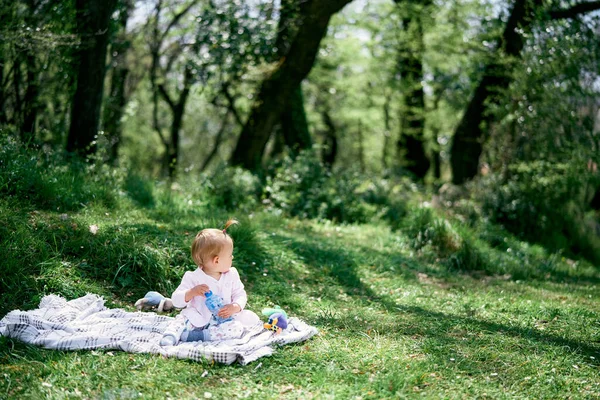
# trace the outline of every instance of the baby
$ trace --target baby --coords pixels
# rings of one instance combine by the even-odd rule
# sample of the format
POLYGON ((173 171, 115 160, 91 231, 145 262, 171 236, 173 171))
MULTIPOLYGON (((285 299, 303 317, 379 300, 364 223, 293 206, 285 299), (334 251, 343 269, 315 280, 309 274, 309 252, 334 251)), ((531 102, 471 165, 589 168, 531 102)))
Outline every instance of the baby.
MULTIPOLYGON (((227 228, 239 222, 229 219, 223 230, 215 229, 204 229, 197 234, 192 244, 192 257, 198 268, 193 271, 186 272, 179 287, 174 291, 171 298, 174 306, 178 308, 184 308, 181 313, 185 320, 185 326, 180 335, 181 342, 221 340, 238 338, 242 336, 244 327, 259 323, 260 319, 254 312, 244 309, 247 302, 247 296, 236 268, 232 267, 233 253, 233 240, 227 233, 227 228), (221 297, 225 305, 219 311, 218 316, 222 318, 233 318, 219 325, 205 304, 205 294, 210 291, 221 297)), ((161 341, 161 345, 173 345, 177 343, 175 334, 165 333, 161 341)))

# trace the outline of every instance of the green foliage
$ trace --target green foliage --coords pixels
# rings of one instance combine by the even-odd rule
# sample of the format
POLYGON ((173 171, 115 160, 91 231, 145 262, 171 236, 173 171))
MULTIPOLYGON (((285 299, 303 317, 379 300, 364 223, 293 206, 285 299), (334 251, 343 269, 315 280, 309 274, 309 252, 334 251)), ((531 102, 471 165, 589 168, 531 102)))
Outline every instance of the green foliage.
POLYGON ((483 180, 477 196, 481 196, 483 212, 494 222, 501 224, 511 232, 526 240, 541 243, 554 250, 575 247, 578 239, 586 240, 580 236, 577 224, 581 223, 579 212, 587 206, 586 201, 587 192, 598 186, 598 177, 586 169, 586 163, 580 159, 563 163, 555 163, 540 161, 511 165, 505 175, 491 175, 483 180))
POLYGON ((433 246, 439 255, 444 256, 454 253, 461 248, 462 244, 460 237, 447 220, 443 218, 436 217, 430 208, 417 208, 407 215, 404 231, 409 238, 410 246, 416 250, 420 250, 427 246, 433 246))
POLYGON ((291 216, 298 216, 306 218, 326 219, 339 222, 356 223, 362 223, 382 217, 388 218, 392 221, 396 221, 404 215, 404 203, 399 199, 393 197, 397 188, 393 187, 389 181, 359 173, 355 171, 332 172, 325 167, 313 150, 303 151, 296 159, 286 158, 267 179, 264 191, 266 201, 274 211, 291 216))
POLYGON ((238 167, 229 167, 222 165, 218 167, 210 178, 203 182, 205 188, 208 192, 212 199, 211 203, 221 208, 232 211, 250 210, 256 207, 261 190, 260 179, 248 171, 238 167))
POLYGON ((52 152, 34 151, 28 151, 13 139, 4 137, 0 139, 0 193, 4 195, 13 196, 29 201, 39 207, 45 209, 66 211, 79 209, 93 203, 101 204, 107 207, 114 207, 116 203, 116 195, 115 185, 120 179, 120 172, 101 164, 85 164, 75 160, 70 161, 58 154, 52 152))
POLYGON ((147 208, 151 208, 155 206, 154 189, 152 184, 147 180, 139 176, 129 172, 124 181, 124 189, 131 199, 141 206, 147 208))
POLYGON ((514 80, 506 90, 506 100, 492 109, 501 123, 492 129, 491 140, 486 144, 487 162, 493 166, 504 167, 509 163, 542 160, 561 163, 572 154, 588 154, 594 158, 599 143, 595 125, 597 110, 598 87, 594 83, 597 75, 590 71, 597 71, 600 64, 600 47, 597 40, 597 19, 591 18, 584 20, 576 19, 543 21, 533 35, 529 36, 520 61, 520 66, 514 72, 514 80))

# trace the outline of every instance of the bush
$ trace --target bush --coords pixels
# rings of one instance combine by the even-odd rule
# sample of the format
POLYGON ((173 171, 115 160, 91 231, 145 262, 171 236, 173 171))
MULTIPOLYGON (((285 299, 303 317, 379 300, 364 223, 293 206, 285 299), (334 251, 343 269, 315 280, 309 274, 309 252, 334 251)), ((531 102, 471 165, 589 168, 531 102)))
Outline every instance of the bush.
POLYGON ((260 195, 262 187, 259 178, 248 171, 238 167, 231 167, 224 166, 216 168, 214 175, 199 185, 205 186, 213 200, 212 203, 227 210, 247 210, 251 209, 257 205, 260 195))
POLYGON ((597 186, 596 178, 584 168, 578 168, 577 165, 586 165, 578 162, 562 163, 553 163, 542 161, 536 161, 527 163, 520 163, 510 166, 505 174, 486 177, 477 189, 477 194, 481 196, 483 213, 489 217, 492 222, 499 223, 512 233, 525 240, 540 243, 554 250, 582 246, 575 241, 581 240, 579 214, 586 207, 585 188, 597 186))
POLYGON ((67 211, 79 209, 91 203, 99 203, 109 207, 114 207, 116 203, 116 188, 120 180, 120 172, 106 165, 98 164, 86 164, 77 160, 66 160, 62 155, 47 151, 26 149, 11 138, 0 138, 0 194, 14 197, 29 201, 39 208, 58 211, 67 211))
POLYGON ((154 188, 151 182, 135 174, 129 173, 125 179, 124 184, 124 189, 131 199, 139 205, 145 208, 153 208, 155 204, 154 188))
POLYGON ((433 247, 439 256, 445 257, 455 252, 461 248, 462 244, 462 239, 446 219, 436 217, 431 209, 427 208, 417 208, 406 217, 403 230, 408 237, 410 246, 416 250, 420 250, 428 246, 433 247))
POLYGON ((389 216, 390 219, 400 219, 405 213, 403 203, 390 195, 393 193, 389 182, 379 178, 375 179, 355 171, 346 171, 339 173, 333 173, 324 166, 314 151, 308 150, 300 153, 296 159, 286 158, 267 180, 264 191, 265 203, 269 204, 272 210, 278 213, 306 218, 325 219, 349 223, 363 223, 376 218, 389 216))

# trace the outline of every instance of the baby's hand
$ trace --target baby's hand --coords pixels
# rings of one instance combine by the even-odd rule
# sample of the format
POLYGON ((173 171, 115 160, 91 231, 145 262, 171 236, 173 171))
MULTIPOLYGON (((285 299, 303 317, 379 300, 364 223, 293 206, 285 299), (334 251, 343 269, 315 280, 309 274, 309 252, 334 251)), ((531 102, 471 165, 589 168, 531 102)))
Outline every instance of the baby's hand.
POLYGON ((198 285, 193 288, 192 287, 193 295, 196 296, 205 296, 205 292, 206 293, 210 291, 210 288, 205 284, 200 284, 202 285, 198 285))
POLYGON ((235 304, 228 304, 222 307, 219 311, 217 315, 222 318, 228 318, 234 314, 239 312, 241 311, 241 307, 237 304, 233 303, 235 304))

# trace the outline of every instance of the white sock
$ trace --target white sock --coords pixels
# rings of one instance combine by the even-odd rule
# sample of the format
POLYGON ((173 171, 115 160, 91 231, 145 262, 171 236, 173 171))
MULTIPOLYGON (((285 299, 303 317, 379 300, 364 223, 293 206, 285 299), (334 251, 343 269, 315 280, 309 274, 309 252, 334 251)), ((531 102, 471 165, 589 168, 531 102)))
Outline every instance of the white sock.
POLYGON ((176 344, 176 340, 174 335, 170 334, 167 334, 162 337, 160 341, 160 346, 173 346, 176 344))

